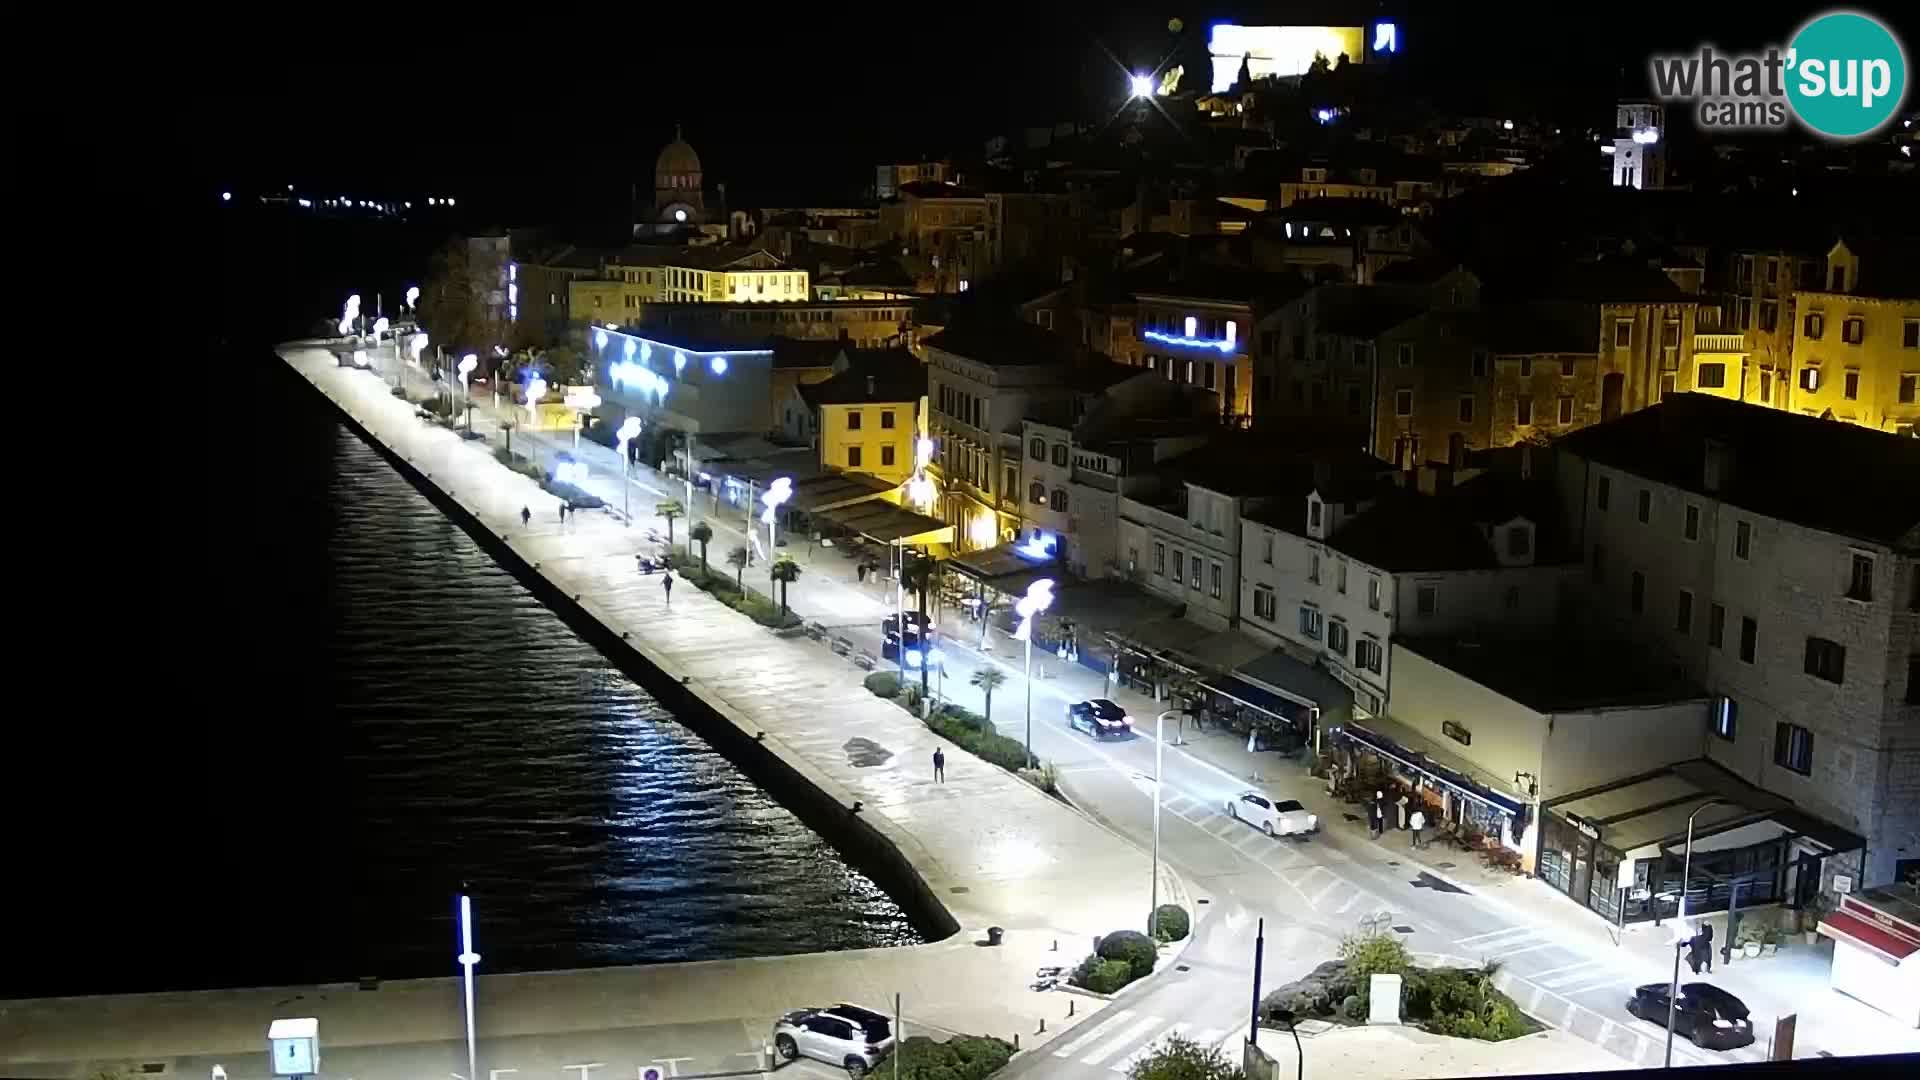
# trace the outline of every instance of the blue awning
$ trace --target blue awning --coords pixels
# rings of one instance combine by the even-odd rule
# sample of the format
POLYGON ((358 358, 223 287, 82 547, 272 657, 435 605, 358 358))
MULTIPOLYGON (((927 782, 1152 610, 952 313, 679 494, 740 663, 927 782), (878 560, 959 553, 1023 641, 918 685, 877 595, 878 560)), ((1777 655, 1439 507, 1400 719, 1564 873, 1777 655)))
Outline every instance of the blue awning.
POLYGON ((1311 711, 1306 707, 1285 699, 1269 691, 1237 678, 1225 675, 1214 675, 1202 680, 1200 685, 1208 690, 1296 726, 1304 726, 1311 723, 1311 711))
POLYGON ((1465 797, 1507 814, 1521 816, 1525 805, 1517 799, 1498 793, 1458 771, 1439 764, 1426 754, 1408 749, 1393 740, 1352 722, 1341 728, 1338 734, 1437 782, 1465 797))

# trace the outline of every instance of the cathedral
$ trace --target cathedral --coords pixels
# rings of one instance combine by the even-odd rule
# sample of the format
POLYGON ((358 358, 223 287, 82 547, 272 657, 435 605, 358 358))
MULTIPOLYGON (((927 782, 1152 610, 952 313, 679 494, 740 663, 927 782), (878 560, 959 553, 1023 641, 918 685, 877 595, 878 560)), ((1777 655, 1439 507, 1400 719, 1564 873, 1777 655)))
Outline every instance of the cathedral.
POLYGON ((706 215, 703 192, 702 167, 698 153, 683 139, 677 126, 675 140, 661 151, 655 163, 654 178, 654 201, 651 222, 656 232, 663 233, 693 229, 705 223, 706 215))

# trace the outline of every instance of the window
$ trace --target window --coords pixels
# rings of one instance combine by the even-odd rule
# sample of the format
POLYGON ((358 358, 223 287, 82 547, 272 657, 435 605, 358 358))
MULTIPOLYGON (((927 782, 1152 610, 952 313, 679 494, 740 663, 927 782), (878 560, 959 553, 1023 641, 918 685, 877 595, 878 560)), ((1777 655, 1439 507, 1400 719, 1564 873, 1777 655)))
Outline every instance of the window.
POLYGON ((1414 346, 1408 342, 1397 345, 1396 352, 1397 363, 1399 367, 1405 368, 1413 366, 1414 346))
POLYGON ((880 427, 884 430, 890 430, 895 428, 895 413, 891 410, 883 410, 880 414, 880 427))
POLYGON ((1173 551, 1172 572, 1172 579, 1176 586, 1184 584, 1185 574, 1185 558, 1183 552, 1177 549, 1173 551))
POLYGON ((1845 594, 1847 598, 1858 601, 1871 602, 1873 598, 1873 571, 1874 561, 1872 556, 1856 552, 1851 555, 1850 566, 1849 584, 1845 594))
POLYGON ((1842 683, 1844 678, 1845 647, 1826 639, 1809 636, 1806 641, 1805 658, 1805 673, 1836 684, 1842 683))
POLYGON ((1380 577, 1370 575, 1368 583, 1368 610, 1378 611, 1381 607, 1382 586, 1380 577))
POLYGON ((1063 513, 1068 510, 1068 494, 1064 489, 1054 488, 1050 494, 1050 503, 1052 511, 1063 513))
POLYGON ((896 452, 896 447, 890 444, 881 446, 881 465, 884 467, 890 467, 895 464, 896 452))
POLYGON ((1558 400, 1558 422, 1563 425, 1573 423, 1574 407, 1574 398, 1569 395, 1561 395, 1558 400))
POLYGON ((1676 320, 1670 320, 1664 323, 1662 333, 1662 347, 1669 349, 1677 349, 1679 345, 1681 324, 1676 320))
POLYGON ((1320 528, 1322 517, 1322 503, 1316 500, 1309 500, 1309 528, 1316 529, 1320 528))
POLYGON ((1211 597, 1220 598, 1222 594, 1223 576, 1223 568, 1221 562, 1209 562, 1209 592, 1211 597))
POLYGON ((1633 319, 1616 319, 1614 328, 1613 343, 1615 348, 1619 349, 1630 348, 1632 341, 1633 319))
POLYGON ((1005 467, 1004 484, 1001 490, 1003 497, 1013 498, 1013 493, 1017 491, 1018 484, 1016 467, 1009 465, 1005 467))
POLYGON ((1522 356, 1519 362, 1519 373, 1521 378, 1530 378, 1533 374, 1533 357, 1529 356, 1522 356))
POLYGON ((849 410, 847 414, 847 430, 852 431, 858 431, 862 429, 862 414, 860 410, 849 410))
POLYGON ((1737 729, 1737 705, 1731 698, 1721 697, 1717 702, 1712 718, 1712 733, 1725 740, 1731 741, 1735 738, 1737 729))
POLYGON ((1752 528, 1750 523, 1745 521, 1737 521, 1734 539, 1734 557, 1744 560, 1750 559, 1751 551, 1752 528))
POLYGON ((1475 348, 1471 355, 1471 373, 1474 378, 1484 377, 1490 372, 1490 356, 1488 350, 1483 348, 1475 348))
POLYGON ((1189 565, 1190 569, 1190 587, 1197 591, 1203 587, 1203 561, 1197 552, 1190 557, 1189 565))
POLYGON ((1413 410, 1413 391, 1409 389, 1400 389, 1395 391, 1395 417, 1411 417, 1413 410))
POLYGON ((1822 337, 1824 330, 1824 315, 1819 312, 1810 312, 1803 317, 1802 333, 1805 338, 1811 340, 1818 340, 1822 337))
POLYGON ((1129 574, 1136 572, 1138 568, 1138 548, 1129 546, 1128 550, 1127 569, 1129 574))
POLYGON ((1153 546, 1153 553, 1154 573, 1158 576, 1165 576, 1166 570, 1166 548, 1163 542, 1155 542, 1153 546))
POLYGON ((1437 586, 1431 585, 1418 585, 1416 589, 1416 614, 1423 616, 1435 615, 1437 608, 1437 586))
POLYGON ((1776 725, 1774 752, 1774 764, 1804 775, 1811 775, 1813 735, 1808 729, 1786 722, 1781 722, 1776 725))
POLYGON ((1329 624, 1327 632, 1327 646, 1329 651, 1337 655, 1344 657, 1346 653, 1349 639, 1348 629, 1345 623, 1335 619, 1329 624))
POLYGON ((1316 607, 1302 606, 1299 610, 1299 631, 1302 636, 1310 640, 1319 641, 1322 635, 1323 619, 1322 614, 1316 607))
POLYGON ((1741 661, 1750 664, 1754 663, 1757 651, 1757 621, 1750 617, 1743 617, 1741 621, 1741 630, 1739 652, 1741 661))
POLYGON ((1920 319, 1907 319, 1903 321, 1902 336, 1902 347, 1906 349, 1920 349, 1920 319))
POLYGON ((1029 488, 1030 500, 1035 504, 1043 505, 1047 502, 1047 498, 1045 486, 1040 481, 1034 481, 1029 488))
POLYGON ((1864 319, 1856 316, 1843 319, 1842 338, 1843 342, 1850 344, 1861 344, 1864 339, 1864 319))
POLYGON ((1532 425, 1532 398, 1528 395, 1521 395, 1516 398, 1516 425, 1532 425))
POLYGON ((1263 562, 1268 565, 1272 565, 1274 560, 1275 535, 1268 531, 1263 538, 1263 562))
POLYGON ((1723 648, 1726 611, 1722 605, 1716 603, 1710 605, 1709 620, 1707 631, 1707 639, 1710 646, 1716 648, 1723 648))
POLYGON ((1724 388, 1726 380, 1726 365, 1721 361, 1711 363, 1701 363, 1698 368, 1695 382, 1696 386, 1704 388, 1724 388))
POLYGON ((1685 507, 1683 533, 1685 539, 1691 541, 1697 540, 1699 535, 1700 515, 1699 507, 1692 505, 1685 507))
POLYGON ((1759 308, 1759 327, 1762 331, 1771 333, 1776 329, 1778 320, 1778 304, 1776 300, 1768 299, 1762 301, 1759 308))
POLYGON ((1458 420, 1462 423, 1469 423, 1473 420, 1474 406, 1474 398, 1470 396, 1461 396, 1458 402, 1458 420))
POLYGON ((1321 556, 1317 551, 1309 554, 1309 571, 1308 578, 1311 583, 1317 584, 1321 583, 1321 556))
POLYGON ((1605 546, 1596 543, 1592 549, 1591 564, 1591 580, 1597 585, 1605 582, 1605 546))
POLYGON ((1255 616, 1271 623, 1275 618, 1275 595, 1271 589, 1265 586, 1257 586, 1253 592, 1253 603, 1255 616))
POLYGON ((1057 467, 1067 467, 1069 451, 1066 443, 1055 443, 1052 448, 1052 463, 1057 467))
POLYGON ((1675 622, 1675 632, 1684 635, 1690 635, 1693 606, 1693 595, 1690 591, 1682 589, 1678 592, 1675 622))
POLYGON ((1802 368, 1800 375, 1800 388, 1806 391, 1813 392, 1818 391, 1820 384, 1820 370, 1816 365, 1802 368))
POLYGON ((1376 674, 1380 673, 1383 653, 1381 643, 1376 639, 1369 636, 1361 639, 1355 643, 1355 663, 1361 668, 1376 674))
POLYGON ((1575 358, 1570 355, 1561 357, 1560 366, 1560 375, 1563 377, 1572 377, 1575 373, 1575 358))
POLYGON ((1901 404, 1914 404, 1920 396, 1917 392, 1920 388, 1920 374, 1912 373, 1903 373, 1898 378, 1897 402, 1901 404))
POLYGON ((1596 509, 1603 511, 1609 509, 1610 499, 1610 477, 1601 476, 1597 478, 1596 489, 1596 509))
POLYGON ((1858 370, 1850 369, 1843 374, 1843 395, 1846 400, 1858 400, 1860 377, 1858 370))
POLYGON ((1336 591, 1344 595, 1347 591, 1348 573, 1348 562, 1344 559, 1339 559, 1336 564, 1336 591))
POLYGON ((857 446, 847 448, 848 467, 853 468, 860 468, 862 464, 862 448, 857 446))
POLYGON ((1645 593, 1645 577, 1643 572, 1636 570, 1631 572, 1630 599, 1630 609, 1635 615, 1640 614, 1644 611, 1645 593))
POLYGON ((1649 489, 1642 489, 1638 492, 1637 501, 1637 519, 1640 524, 1647 524, 1650 520, 1651 494, 1649 489))
POLYGON ((1516 558, 1527 558, 1531 553, 1531 527, 1522 525, 1510 527, 1507 531, 1508 551, 1509 557, 1516 558))
POLYGON ((1033 461, 1046 461, 1046 442, 1038 437, 1031 439, 1029 446, 1029 456, 1033 461))
POLYGON ((1677 379, 1675 374, 1671 372, 1660 375, 1659 386, 1659 394, 1657 400, 1663 400, 1677 391, 1677 379))
POLYGON ((1772 395, 1773 375, 1771 371, 1762 370, 1759 376, 1759 399, 1762 404, 1770 403, 1772 395))

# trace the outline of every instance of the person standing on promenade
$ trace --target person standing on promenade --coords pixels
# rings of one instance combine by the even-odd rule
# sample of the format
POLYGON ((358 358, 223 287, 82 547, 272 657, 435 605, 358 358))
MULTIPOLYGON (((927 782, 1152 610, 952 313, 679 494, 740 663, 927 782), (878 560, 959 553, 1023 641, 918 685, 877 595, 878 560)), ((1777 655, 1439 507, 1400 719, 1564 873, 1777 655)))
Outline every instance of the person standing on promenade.
POLYGON ((933 756, 934 775, 937 782, 944 782, 945 756, 942 748, 936 747, 933 756))
POLYGON ((523 505, 520 515, 523 523, 523 527, 529 526, 531 515, 530 509, 523 505))
POLYGON ((670 568, 662 572, 663 588, 667 604, 670 605, 672 588, 672 574, 670 568))

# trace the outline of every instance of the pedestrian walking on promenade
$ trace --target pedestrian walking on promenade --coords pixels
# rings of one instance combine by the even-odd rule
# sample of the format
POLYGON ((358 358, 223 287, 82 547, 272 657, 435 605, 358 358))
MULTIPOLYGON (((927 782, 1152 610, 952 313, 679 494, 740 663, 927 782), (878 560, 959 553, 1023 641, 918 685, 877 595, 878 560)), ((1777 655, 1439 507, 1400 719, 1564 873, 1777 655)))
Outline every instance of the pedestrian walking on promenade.
POLYGON ((1375 801, 1368 804, 1368 826, 1371 839, 1379 840, 1382 830, 1382 824, 1379 803, 1375 801))
POLYGON ((670 605, 671 595, 673 584, 671 570, 664 570, 662 576, 663 588, 667 603, 670 605))
POLYGON ((857 578, 859 583, 864 584, 867 574, 867 567, 865 563, 862 563, 856 567, 857 578))
POLYGON ((558 511, 561 522, 564 524, 566 520, 569 507, 568 502, 562 501, 558 507, 558 511))
POLYGON ((529 526, 531 515, 530 509, 523 505, 520 515, 523 523, 523 527, 529 526))
POLYGON ((934 775, 937 782, 944 782, 945 757, 942 749, 936 746, 933 756, 934 775))
POLYGON ((1423 833, 1426 823, 1426 817, 1423 809, 1416 807, 1412 813, 1409 822, 1411 833, 1411 848, 1418 849, 1423 846, 1423 833))

